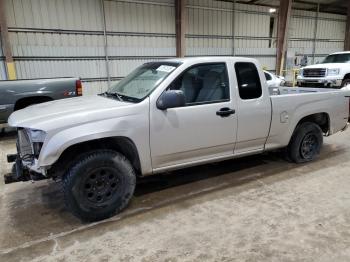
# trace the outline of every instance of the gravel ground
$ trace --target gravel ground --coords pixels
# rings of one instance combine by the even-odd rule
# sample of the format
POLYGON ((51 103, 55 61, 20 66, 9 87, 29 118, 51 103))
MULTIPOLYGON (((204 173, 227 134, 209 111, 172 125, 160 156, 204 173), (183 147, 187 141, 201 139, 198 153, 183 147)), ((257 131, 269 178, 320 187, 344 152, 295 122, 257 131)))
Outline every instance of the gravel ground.
MULTIPOLYGON (((138 184, 135 195, 129 207, 122 213, 108 220, 92 224, 83 224, 67 212, 63 204, 59 184, 51 181, 43 181, 33 184, 29 182, 6 185, 0 183, 0 261, 319 261, 350 261, 350 141, 350 130, 325 139, 325 144, 319 159, 311 163, 298 165, 285 162, 277 153, 273 153, 224 162, 219 164, 201 166, 142 180, 138 184)), ((14 136, 8 135, 0 138, 1 155, 0 160, 2 176, 11 169, 5 162, 5 155, 14 151, 14 136)))

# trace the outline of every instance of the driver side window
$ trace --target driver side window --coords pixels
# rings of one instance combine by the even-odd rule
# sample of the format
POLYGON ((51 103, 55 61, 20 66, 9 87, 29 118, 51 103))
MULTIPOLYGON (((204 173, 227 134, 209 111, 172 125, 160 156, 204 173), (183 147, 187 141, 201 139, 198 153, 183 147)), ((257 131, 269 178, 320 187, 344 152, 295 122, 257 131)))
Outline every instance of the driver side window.
POLYGON ((170 85, 169 90, 182 90, 185 96, 186 105, 192 105, 210 103, 220 102, 229 100, 229 84, 227 72, 225 63, 217 63, 213 64, 203 64, 194 66, 187 70, 170 85))

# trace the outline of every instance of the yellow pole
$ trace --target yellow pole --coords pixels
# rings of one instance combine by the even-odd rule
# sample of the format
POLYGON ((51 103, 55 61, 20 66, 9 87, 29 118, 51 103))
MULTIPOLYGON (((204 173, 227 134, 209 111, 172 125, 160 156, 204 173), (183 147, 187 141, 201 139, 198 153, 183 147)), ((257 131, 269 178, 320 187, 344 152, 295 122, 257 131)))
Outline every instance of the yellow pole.
POLYGON ((16 72, 15 65, 13 60, 10 42, 7 23, 5 13, 5 0, 0 0, 0 32, 2 43, 3 51, 5 58, 6 67, 7 77, 8 80, 12 80, 16 79, 16 72))
POLYGON ((17 79, 16 74, 15 63, 13 62, 6 62, 6 68, 7 72, 8 80, 15 80, 17 79))

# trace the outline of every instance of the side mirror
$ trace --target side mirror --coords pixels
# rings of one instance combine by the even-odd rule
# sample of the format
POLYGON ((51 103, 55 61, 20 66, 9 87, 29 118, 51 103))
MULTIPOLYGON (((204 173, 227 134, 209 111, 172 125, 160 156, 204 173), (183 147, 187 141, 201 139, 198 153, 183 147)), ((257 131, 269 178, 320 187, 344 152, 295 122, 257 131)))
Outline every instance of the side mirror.
POLYGON ((185 98, 184 93, 180 90, 167 90, 161 95, 157 101, 156 105, 158 109, 163 110, 165 110, 169 108, 173 108, 178 107, 185 106, 186 102, 185 103, 185 98))

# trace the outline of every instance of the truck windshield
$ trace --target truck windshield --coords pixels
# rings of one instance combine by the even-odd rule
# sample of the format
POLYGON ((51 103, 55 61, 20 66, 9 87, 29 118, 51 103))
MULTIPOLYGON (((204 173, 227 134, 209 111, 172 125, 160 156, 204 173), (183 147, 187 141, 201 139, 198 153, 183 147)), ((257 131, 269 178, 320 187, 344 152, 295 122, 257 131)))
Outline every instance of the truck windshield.
POLYGON ((330 55, 325 58, 322 63, 349 63, 350 61, 350 53, 348 54, 338 54, 330 55))
POLYGON ((116 95, 118 97, 123 100, 129 100, 137 102, 140 101, 148 95, 172 72, 180 65, 180 63, 168 62, 152 62, 144 64, 136 69, 123 79, 117 83, 111 86, 107 93, 116 95))

